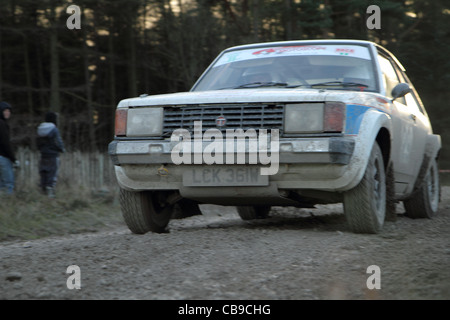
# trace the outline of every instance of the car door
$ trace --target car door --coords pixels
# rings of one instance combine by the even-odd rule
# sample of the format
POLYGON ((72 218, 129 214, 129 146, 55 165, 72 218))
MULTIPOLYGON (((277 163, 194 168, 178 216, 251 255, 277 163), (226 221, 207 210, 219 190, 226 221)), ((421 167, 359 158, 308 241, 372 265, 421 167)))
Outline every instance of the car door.
MULTIPOLYGON (((414 147, 415 141, 415 129, 417 121, 417 116, 406 103, 406 97, 396 98, 392 105, 391 114, 393 127, 392 138, 391 158, 393 162, 395 182, 395 193, 399 195, 407 193, 413 183, 416 170, 413 160, 417 151, 414 147)), ((378 58, 385 91, 388 98, 392 99, 391 93, 393 88, 402 81, 390 57, 379 53, 378 58)))
MULTIPOLYGON (((412 174, 412 181, 415 183, 423 162, 424 158, 427 137, 431 132, 431 124, 423 106, 419 96, 413 85, 403 70, 399 70, 402 81, 408 83, 413 90, 405 96, 406 104, 411 117, 414 121, 413 134, 414 139, 410 155, 412 161, 411 166, 413 171, 412 174)), ((407 192, 412 191, 412 185, 407 192)))

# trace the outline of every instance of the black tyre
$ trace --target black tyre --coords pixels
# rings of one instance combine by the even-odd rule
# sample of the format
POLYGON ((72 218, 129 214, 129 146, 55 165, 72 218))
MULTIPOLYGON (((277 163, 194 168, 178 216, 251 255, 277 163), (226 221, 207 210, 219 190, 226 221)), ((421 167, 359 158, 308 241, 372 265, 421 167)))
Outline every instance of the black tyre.
POLYGON ((357 233, 378 233, 381 229, 384 223, 386 211, 386 178, 382 152, 377 142, 375 142, 371 152, 364 176, 357 186, 344 194, 344 211, 348 225, 351 231, 357 233))
POLYGON ((411 218, 432 218, 434 214, 438 211, 438 208, 440 200, 440 188, 439 173, 437 161, 434 158, 421 186, 413 195, 410 199, 403 201, 404 206, 406 211, 405 215, 411 218))
POLYGON ((244 220, 264 219, 268 217, 271 207, 269 206, 237 206, 237 210, 240 217, 244 220))
POLYGON ((387 167, 386 170, 386 208, 385 221, 397 221, 396 206, 397 201, 395 199, 395 181, 393 165, 391 162, 387 167))
POLYGON ((173 211, 173 205, 165 204, 166 197, 164 193, 150 192, 140 191, 142 192, 133 192, 121 189, 119 198, 123 216, 126 224, 133 233, 142 234, 152 231, 152 232, 161 233, 165 232, 173 211))

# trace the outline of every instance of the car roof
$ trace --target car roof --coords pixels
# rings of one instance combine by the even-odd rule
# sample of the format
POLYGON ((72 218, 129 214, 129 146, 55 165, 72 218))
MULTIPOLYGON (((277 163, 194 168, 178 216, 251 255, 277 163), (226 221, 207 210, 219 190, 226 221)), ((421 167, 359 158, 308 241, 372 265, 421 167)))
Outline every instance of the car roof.
POLYGON ((369 45, 373 45, 377 46, 377 44, 373 42, 365 40, 345 39, 315 39, 313 40, 291 40, 287 41, 267 42, 263 42, 234 46, 227 49, 224 51, 230 51, 244 49, 255 48, 264 46, 280 46, 293 45, 316 44, 346 44, 369 45))

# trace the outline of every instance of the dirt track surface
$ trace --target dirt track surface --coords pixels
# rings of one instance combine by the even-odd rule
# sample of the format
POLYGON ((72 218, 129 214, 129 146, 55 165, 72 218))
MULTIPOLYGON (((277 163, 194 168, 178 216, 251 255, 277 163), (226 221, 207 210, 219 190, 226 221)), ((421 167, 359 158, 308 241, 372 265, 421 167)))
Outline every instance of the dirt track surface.
POLYGON ((402 215, 402 207, 398 206, 398 218, 396 222, 387 222, 379 235, 354 234, 347 231, 341 205, 325 206, 315 209, 274 208, 271 219, 250 222, 242 221, 234 209, 229 207, 203 206, 204 215, 170 222, 170 233, 134 235, 125 227, 101 232, 23 242, 0 242, 0 299, 196 299, 200 300, 245 299, 293 300, 342 299, 450 299, 450 187, 443 187, 439 214, 434 219, 412 220, 402 215), (379 267, 381 289, 368 289, 367 281, 373 274, 366 269, 374 264, 379 267), (74 273, 66 271, 70 265, 78 265, 81 289, 68 289, 67 282, 74 273))

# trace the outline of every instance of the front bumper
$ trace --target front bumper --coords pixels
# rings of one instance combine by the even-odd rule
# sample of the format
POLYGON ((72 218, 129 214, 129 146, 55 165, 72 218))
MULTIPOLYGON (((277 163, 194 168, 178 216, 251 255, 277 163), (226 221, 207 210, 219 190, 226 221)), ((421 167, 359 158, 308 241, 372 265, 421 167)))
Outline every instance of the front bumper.
MULTIPOLYGON (((121 187, 130 190, 178 190, 182 194, 192 197, 196 194, 217 193, 217 188, 225 197, 228 191, 231 195, 240 194, 244 197, 248 197, 255 191, 255 197, 262 195, 268 196, 273 193, 277 194, 282 189, 314 189, 328 191, 343 191, 354 177, 351 162, 355 147, 355 140, 351 137, 321 137, 317 138, 279 139, 278 164, 276 173, 268 176, 268 185, 247 187, 238 184, 209 187, 202 186, 198 187, 187 184, 182 180, 185 173, 190 170, 209 167, 234 168, 238 166, 248 166, 265 167, 259 164, 253 164, 249 163, 248 148, 246 150, 245 163, 235 164, 227 164, 224 153, 224 159, 223 164, 213 164, 209 166, 205 164, 174 164, 171 153, 176 143, 169 140, 115 140, 109 144, 109 154, 115 166, 117 180, 121 187)), ((202 152, 208 144, 203 143, 202 152)))
MULTIPOLYGON (((343 137, 332 137, 328 138, 318 138, 280 139, 279 144, 279 164, 337 164, 344 165, 348 164, 353 153, 355 144, 354 139, 343 137)), ((169 140, 114 140, 109 145, 108 152, 115 166, 116 165, 143 164, 149 165, 154 164, 173 164, 172 157, 172 151, 177 142, 173 142, 169 140)), ((203 142, 201 151, 202 153, 209 144, 209 142, 203 142)), ((225 158, 226 153, 224 149, 223 156, 224 156, 223 163, 227 162, 225 158)), ((249 157, 245 156, 246 164, 249 164, 249 157)), ((248 144, 244 152, 249 153, 248 144)), ((192 150, 193 159, 195 157, 195 150, 192 150)))

